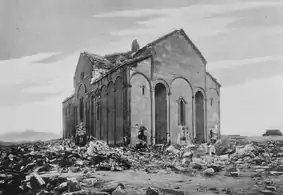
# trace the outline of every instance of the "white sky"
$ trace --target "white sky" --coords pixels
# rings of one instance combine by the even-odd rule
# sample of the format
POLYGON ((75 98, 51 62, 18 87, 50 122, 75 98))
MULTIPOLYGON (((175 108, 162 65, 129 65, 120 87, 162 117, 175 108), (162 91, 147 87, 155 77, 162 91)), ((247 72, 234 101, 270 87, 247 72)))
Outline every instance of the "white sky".
POLYGON ((72 93, 72 78, 80 52, 85 50, 99 54, 129 50, 134 36, 143 45, 175 29, 183 28, 188 35, 201 51, 208 61, 208 69, 223 85, 221 93, 221 117, 222 133, 249 135, 259 135, 267 128, 283 128, 283 123, 281 119, 283 115, 283 52, 283 1, 243 1, 239 0, 229 1, 218 1, 214 3, 205 0, 200 3, 188 3, 182 0, 178 1, 164 1, 163 6, 156 2, 151 4, 149 0, 139 1, 124 0, 122 4, 116 4, 109 1, 91 1, 65 0, 59 3, 53 0, 48 1, 34 1, 12 0, 8 3, 4 3, 0 0, 0 4, 7 8, 0 15, 0 19, 9 18, 4 20, 6 29, 0 29, 0 84, 1 91, 0 104, 0 111, 1 133, 5 132, 23 130, 28 128, 40 131, 59 133, 62 129, 62 112, 61 103, 64 98, 72 93), (31 4, 36 5, 39 9, 30 9, 31 4))

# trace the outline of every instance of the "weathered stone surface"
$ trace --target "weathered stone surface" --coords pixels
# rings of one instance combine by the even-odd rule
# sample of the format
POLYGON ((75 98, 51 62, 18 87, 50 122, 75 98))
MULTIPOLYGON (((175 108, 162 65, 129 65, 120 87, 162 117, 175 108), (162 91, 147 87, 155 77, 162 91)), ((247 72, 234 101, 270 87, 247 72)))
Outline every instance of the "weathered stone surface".
POLYGON ((213 176, 215 172, 213 168, 209 168, 207 169, 203 172, 205 176, 213 176))
POLYGON ((113 191, 111 195, 127 195, 128 194, 124 187, 125 186, 119 185, 118 185, 116 189, 113 191))
POLYGON ((100 191, 104 192, 108 192, 110 194, 120 186, 121 186, 123 190, 124 186, 124 185, 119 182, 113 181, 114 182, 110 182, 105 185, 104 186, 102 190, 100 191))
POLYGON ((146 192, 146 195, 161 195, 161 193, 159 189, 151 187, 149 187, 146 192))

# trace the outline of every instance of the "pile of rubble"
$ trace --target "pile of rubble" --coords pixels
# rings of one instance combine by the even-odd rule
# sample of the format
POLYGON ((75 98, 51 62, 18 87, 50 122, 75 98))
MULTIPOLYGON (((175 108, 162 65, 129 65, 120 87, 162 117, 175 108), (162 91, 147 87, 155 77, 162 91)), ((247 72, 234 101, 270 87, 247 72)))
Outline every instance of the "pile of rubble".
MULTIPOLYGON (((147 148, 139 149, 124 147, 109 147, 105 142, 97 140, 90 141, 85 147, 80 147, 76 146, 69 140, 58 140, 51 142, 39 142, 31 144, 25 144, 6 147, 1 147, 0 168, 0 194, 59 194, 75 192, 78 194, 122 194, 121 191, 125 190, 123 185, 116 185, 109 190, 101 189, 95 192, 89 192, 90 189, 98 189, 99 183, 93 176, 94 171, 121 171, 130 169, 137 170, 143 170, 149 173, 160 169, 164 169, 168 171, 193 175, 213 176, 225 169, 227 176, 237 177, 241 176, 241 169, 251 168, 255 169, 258 174, 266 173, 271 174, 283 175, 283 142, 278 141, 257 143, 255 142, 240 146, 234 144, 230 144, 222 140, 213 145, 208 146, 207 144, 182 146, 178 145, 172 145, 166 148, 158 146, 147 148), (62 176, 65 173, 77 173, 82 171, 86 178, 77 179, 62 176), (61 176, 47 176, 46 173, 59 172, 61 176)), ((155 191, 150 187, 149 191, 155 191)))

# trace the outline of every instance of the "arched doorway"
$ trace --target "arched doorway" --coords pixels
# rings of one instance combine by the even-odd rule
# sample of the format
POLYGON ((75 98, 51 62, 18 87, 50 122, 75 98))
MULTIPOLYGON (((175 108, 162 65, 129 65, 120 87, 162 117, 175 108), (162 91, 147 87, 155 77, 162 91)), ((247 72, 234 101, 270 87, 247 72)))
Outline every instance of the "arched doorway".
POLYGON ((118 77, 115 82, 114 86, 116 91, 115 92, 114 102, 115 106, 115 144, 117 145, 121 145, 125 142, 124 141, 123 137, 125 136, 124 133, 124 104, 123 97, 124 99, 123 90, 123 81, 121 77, 118 77))
POLYGON ((114 103, 115 99, 114 94, 114 84, 112 81, 108 86, 107 106, 108 108, 108 142, 110 145, 114 145, 115 139, 115 114, 114 103))
POLYGON ((104 85, 101 90, 101 98, 100 102, 101 106, 101 121, 100 119, 101 123, 101 139, 107 142, 108 142, 108 121, 107 104, 107 89, 104 85))
POLYGON ((79 118, 80 122, 84 122, 84 101, 82 97, 81 96, 79 103, 79 118))
POLYGON ((155 87, 155 120, 156 140, 156 144, 162 144, 166 142, 167 140, 167 101, 166 88, 163 83, 158 83, 155 87))
POLYGON ((193 93, 191 85, 188 81, 183 78, 178 78, 174 79, 171 85, 170 108, 170 133, 171 143, 175 144, 179 142, 181 138, 185 137, 189 139, 193 138, 192 137, 193 131, 193 93))
POLYGON ((205 127, 204 124, 205 123, 204 118, 204 97, 202 92, 198 91, 195 95, 195 101, 196 117, 195 116, 196 124, 196 142, 199 143, 203 142, 205 141, 204 128, 205 127))
POLYGON ((151 129, 151 100, 150 85, 148 80, 146 76, 139 73, 132 75, 131 82, 131 91, 130 89, 131 97, 131 126, 132 124, 131 133, 131 144, 135 145, 137 142, 136 124, 143 126, 147 129, 147 144, 151 143, 152 132, 151 129))

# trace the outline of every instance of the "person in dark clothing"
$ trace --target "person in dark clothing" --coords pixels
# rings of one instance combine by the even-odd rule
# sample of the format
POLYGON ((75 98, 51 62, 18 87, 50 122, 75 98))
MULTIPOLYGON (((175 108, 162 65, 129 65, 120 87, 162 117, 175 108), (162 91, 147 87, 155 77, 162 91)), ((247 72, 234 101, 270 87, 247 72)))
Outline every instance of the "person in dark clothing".
POLYGON ((146 126, 140 126, 139 128, 138 135, 139 143, 137 144, 137 148, 146 148, 147 146, 147 136, 145 135, 145 131, 148 130, 144 127, 146 126))
POLYGON ((142 125, 139 129, 138 136, 139 139, 143 141, 146 141, 146 137, 147 138, 145 134, 146 128, 143 126, 142 125))

